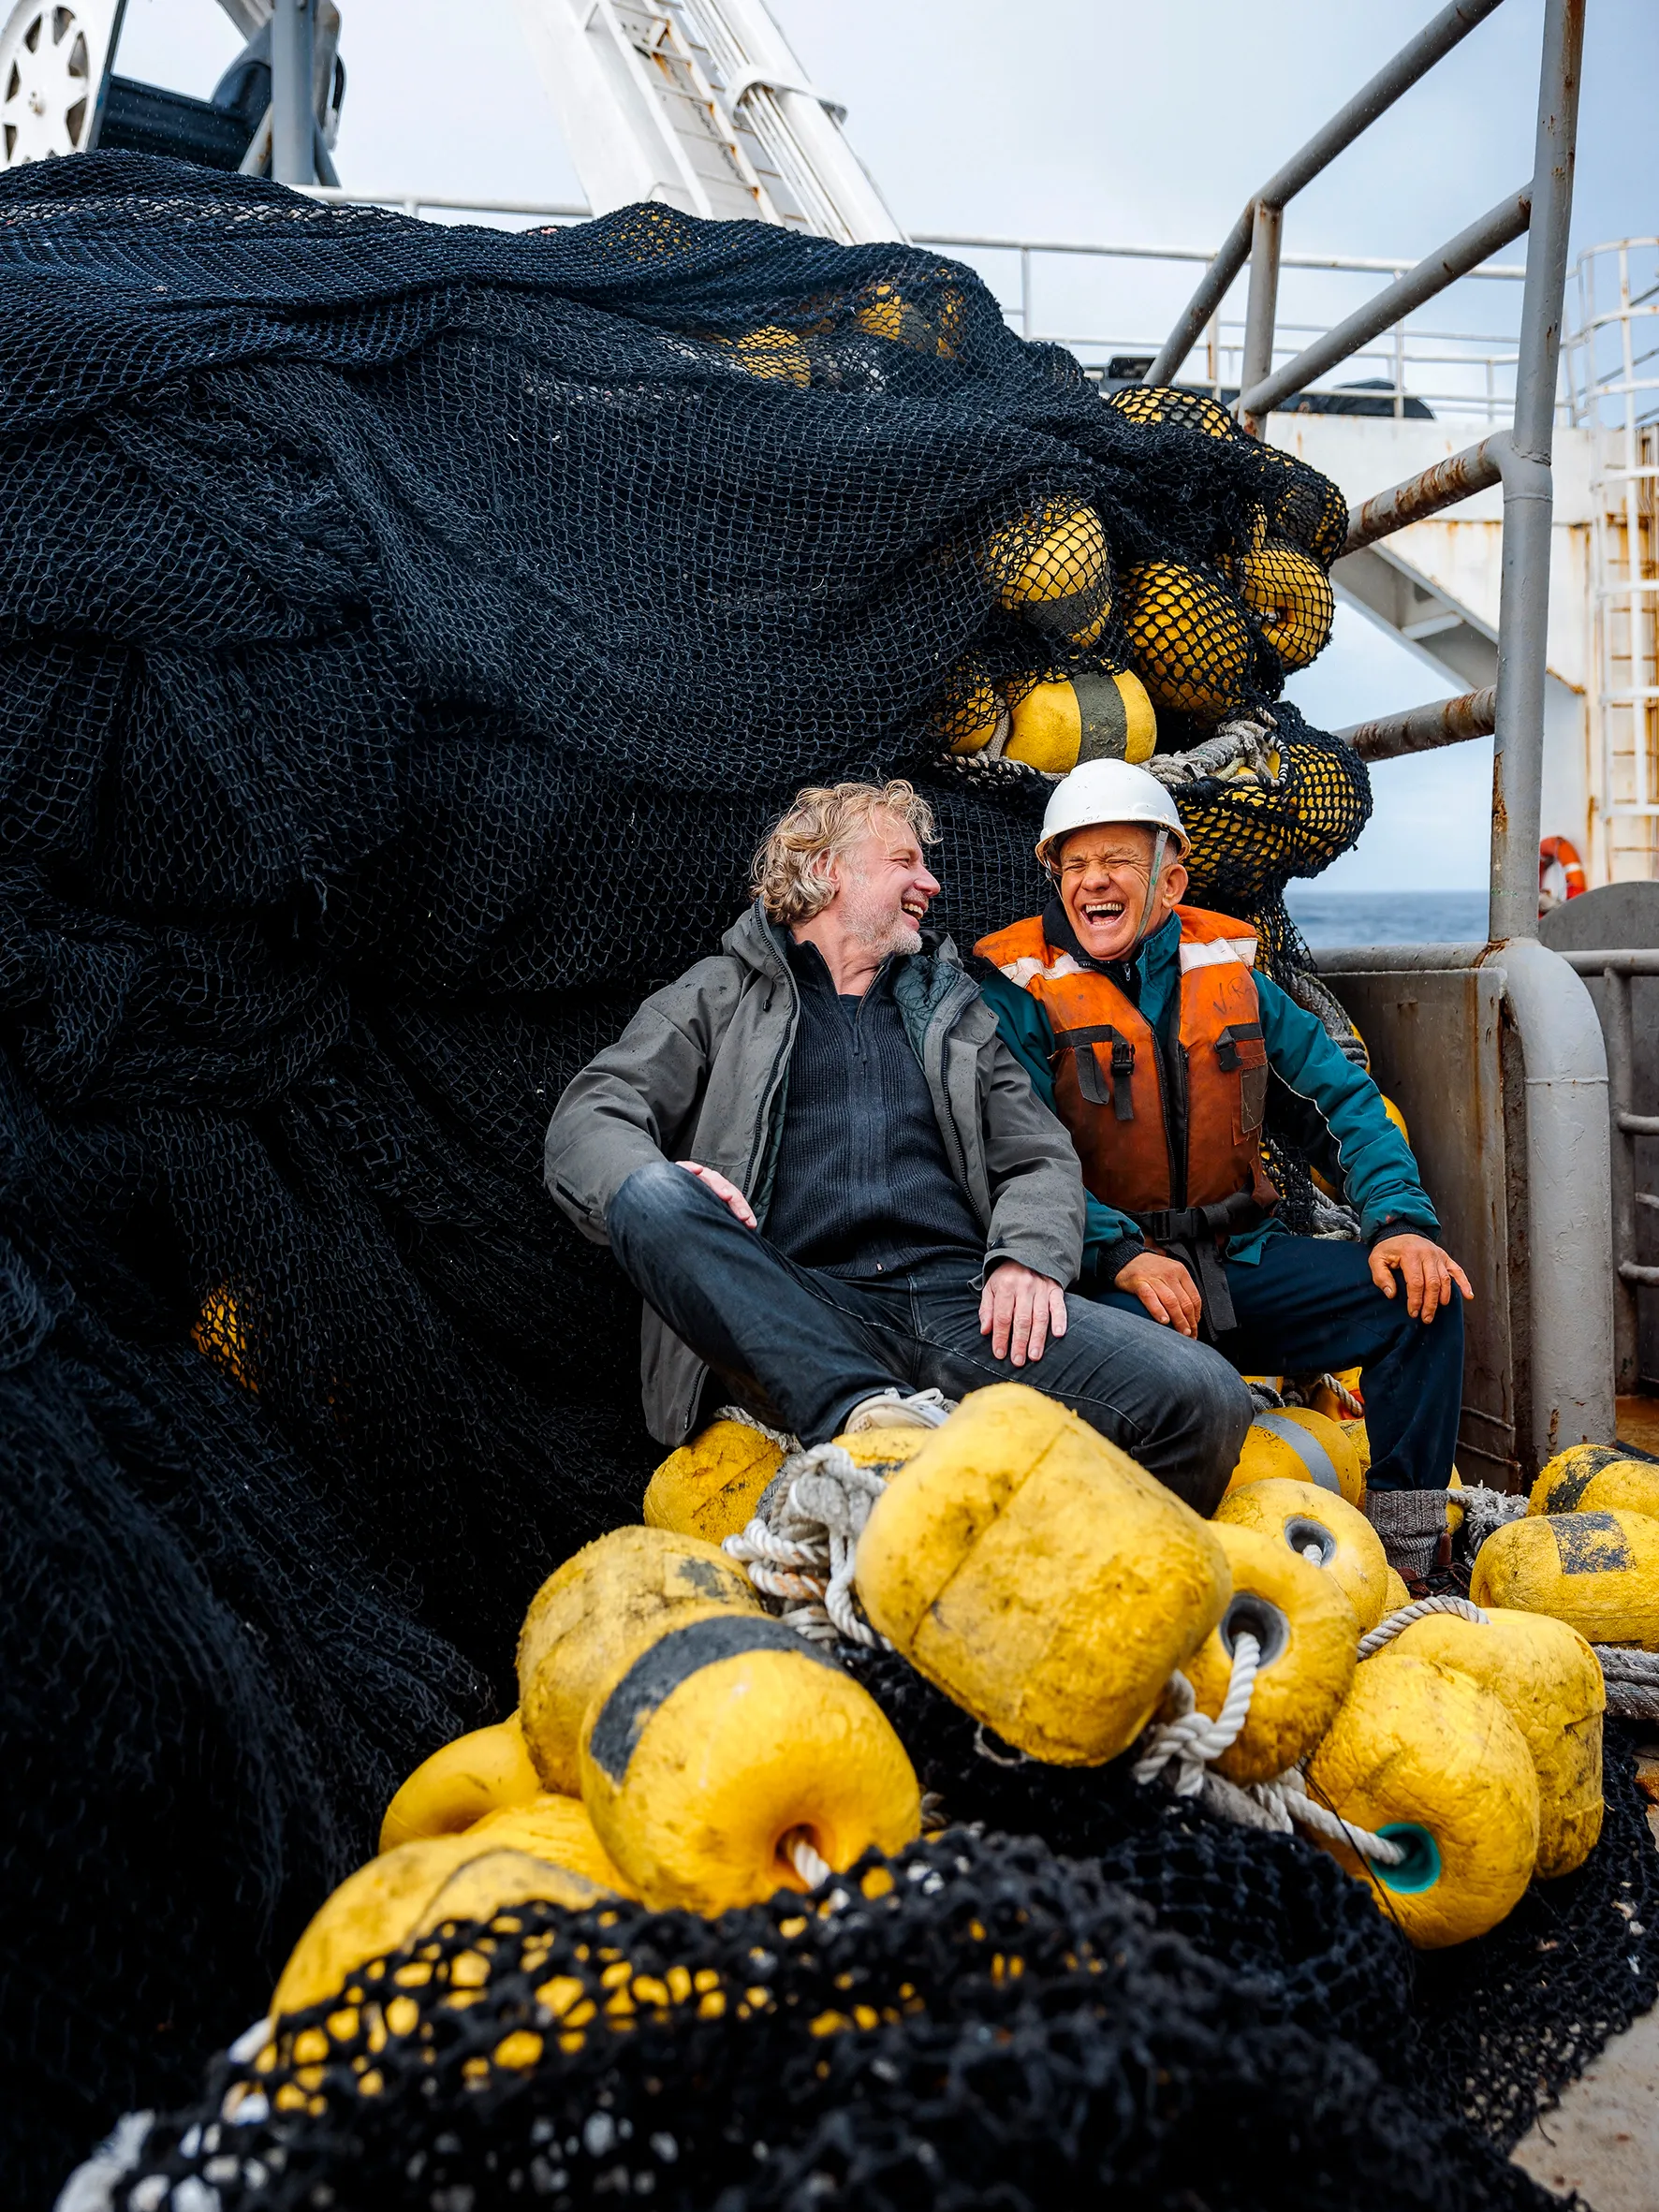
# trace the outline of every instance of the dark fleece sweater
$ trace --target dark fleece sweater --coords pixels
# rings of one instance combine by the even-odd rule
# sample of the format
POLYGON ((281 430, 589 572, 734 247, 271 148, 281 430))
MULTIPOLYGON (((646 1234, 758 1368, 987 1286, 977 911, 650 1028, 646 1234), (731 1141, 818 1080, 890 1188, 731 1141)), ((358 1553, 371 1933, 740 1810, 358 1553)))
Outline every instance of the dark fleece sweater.
POLYGON ((800 1264, 845 1277, 882 1277, 961 1262, 972 1276, 984 1262, 984 1235, 970 1200, 952 1176, 921 1065, 907 1034, 893 991, 894 961, 887 962, 863 996, 839 996, 816 946, 792 943, 787 953, 800 994, 800 1018, 789 1062, 785 1117, 765 1234, 784 1253, 800 1264))

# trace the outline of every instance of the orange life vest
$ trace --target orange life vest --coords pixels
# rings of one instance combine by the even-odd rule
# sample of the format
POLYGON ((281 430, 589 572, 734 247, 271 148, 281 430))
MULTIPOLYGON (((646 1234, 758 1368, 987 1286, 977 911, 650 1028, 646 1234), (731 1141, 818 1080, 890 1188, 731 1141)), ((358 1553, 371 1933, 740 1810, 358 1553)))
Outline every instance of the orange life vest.
POLYGON ((1201 1208, 1246 1196, 1265 1210, 1278 1202, 1259 1150, 1268 1079, 1268 1062, 1254 976, 1255 937, 1233 917, 1179 905, 1181 975, 1176 1062, 1167 1077, 1184 1091, 1183 1109, 1171 1117, 1165 1095, 1166 1075, 1152 1027, 1114 982, 1048 943, 1040 916, 1025 919, 979 941, 975 950, 1040 1002, 1052 1027, 1056 1106, 1079 1154, 1086 1187, 1097 1199, 1135 1217, 1201 1208), (1183 1157, 1177 1159, 1174 1136, 1184 1124, 1183 1157))

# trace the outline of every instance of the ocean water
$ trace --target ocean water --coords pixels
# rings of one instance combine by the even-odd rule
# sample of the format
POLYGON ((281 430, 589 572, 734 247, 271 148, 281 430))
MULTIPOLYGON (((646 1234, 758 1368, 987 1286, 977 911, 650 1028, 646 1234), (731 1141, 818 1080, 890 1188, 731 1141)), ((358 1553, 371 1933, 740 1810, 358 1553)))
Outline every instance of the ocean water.
POLYGON ((1418 943, 1463 943, 1486 940, 1489 895, 1485 889, 1452 891, 1333 891, 1293 882, 1286 890, 1287 909, 1311 947, 1418 943))

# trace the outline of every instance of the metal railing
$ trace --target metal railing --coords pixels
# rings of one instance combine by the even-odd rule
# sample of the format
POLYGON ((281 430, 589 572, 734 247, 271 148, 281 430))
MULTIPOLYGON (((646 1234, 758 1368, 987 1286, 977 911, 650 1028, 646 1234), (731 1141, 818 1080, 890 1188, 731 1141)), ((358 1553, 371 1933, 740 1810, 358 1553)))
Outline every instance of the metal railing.
POLYGON ((1511 426, 1465 453, 1364 504, 1365 544, 1501 480, 1505 497, 1495 709, 1490 926, 1495 940, 1535 935, 1551 508, 1551 459, 1572 188, 1584 0, 1547 0, 1532 179, 1285 364, 1274 365, 1285 211, 1290 200, 1501 4, 1501 0, 1453 0, 1299 152, 1252 197, 1145 375, 1151 385, 1173 378, 1246 264, 1250 274, 1238 419, 1257 435, 1270 407, 1308 377, 1328 372, 1402 315, 1473 271, 1503 243, 1525 231, 1528 242, 1511 426))
MULTIPOLYGON (((1659 1135, 1659 1116, 1635 1112, 1635 1036, 1629 985, 1634 976, 1659 976, 1659 951, 1616 948, 1564 952, 1563 956, 1581 976, 1599 980, 1605 988, 1600 1011, 1608 1062, 1610 1121, 1613 1134, 1611 1163, 1613 1256, 1618 1277, 1635 1287, 1659 1287, 1659 1267, 1637 1261, 1637 1208, 1659 1210, 1659 1194, 1638 1190, 1635 1158, 1635 1139, 1659 1135)), ((1631 1312, 1624 1325, 1634 1338, 1635 1317, 1631 1312)), ((1634 1359, 1634 1341, 1628 1355, 1634 1359)))
POLYGON ((1603 801, 1594 833, 1602 846, 1599 871, 1607 880, 1652 872, 1659 829, 1659 240, 1649 238, 1591 248, 1580 256, 1575 271, 1578 314, 1567 349, 1567 379, 1575 419, 1589 427, 1593 439, 1591 678, 1592 740, 1600 753, 1603 801))

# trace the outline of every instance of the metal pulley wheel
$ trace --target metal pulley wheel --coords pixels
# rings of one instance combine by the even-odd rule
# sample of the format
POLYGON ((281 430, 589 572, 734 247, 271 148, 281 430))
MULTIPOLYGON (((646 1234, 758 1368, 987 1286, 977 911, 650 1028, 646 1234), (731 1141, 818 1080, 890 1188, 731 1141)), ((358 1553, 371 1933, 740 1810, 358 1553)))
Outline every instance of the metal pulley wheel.
POLYGON ((68 154, 88 150, 112 41, 121 10, 120 0, 76 0, 75 6, 44 4, 42 0, 17 0, 0 31, 0 167, 9 168, 51 155, 68 154))

